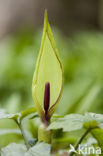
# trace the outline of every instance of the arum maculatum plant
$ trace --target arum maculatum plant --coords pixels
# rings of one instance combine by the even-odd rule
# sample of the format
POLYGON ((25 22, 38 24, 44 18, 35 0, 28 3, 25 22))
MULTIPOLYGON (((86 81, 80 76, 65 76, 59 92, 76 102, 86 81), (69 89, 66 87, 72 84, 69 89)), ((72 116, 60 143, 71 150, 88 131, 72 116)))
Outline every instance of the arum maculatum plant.
POLYGON ((37 61, 35 72, 33 77, 32 88, 32 93, 33 99, 37 109, 39 115, 41 120, 42 124, 39 129, 38 134, 39 140, 41 140, 45 141, 45 139, 46 139, 48 143, 51 140, 46 138, 49 138, 45 135, 49 135, 50 131, 46 131, 46 129, 49 125, 50 123, 50 119, 56 108, 58 104, 61 97, 62 92, 63 88, 63 71, 62 64, 60 60, 56 46, 54 40, 53 36, 48 20, 47 16, 47 12, 45 10, 44 24, 44 28, 43 33, 40 50, 39 55, 37 61))
MULTIPOLYGON (((92 146, 99 146, 98 156, 101 152, 103 156, 103 115, 101 114, 92 113, 78 114, 57 115, 53 115, 53 114, 58 104, 62 94, 63 88, 63 71, 62 64, 59 57, 53 37, 51 29, 48 20, 47 16, 47 12, 45 12, 44 23, 44 28, 43 33, 40 50, 33 78, 32 85, 32 94, 34 102, 36 107, 29 108, 22 112, 13 114, 8 114, 8 112, 4 110, 0 109, 0 119, 9 119, 14 120, 17 125, 19 129, 19 133, 24 140, 25 144, 11 144, 1 150, 0 153, 1 156, 8 156, 8 152, 10 156, 18 155, 27 156, 37 155, 40 156, 51 156, 51 153, 56 153, 56 156, 62 156, 66 155, 73 156, 74 154, 72 148, 76 151, 75 155, 78 154, 79 144, 92 144, 92 146), (33 128, 33 134, 38 131, 38 139, 33 137, 33 135, 28 137, 23 125, 23 121, 27 116, 27 119, 34 119, 34 116, 38 118, 38 114, 41 121, 40 126, 36 126, 36 132, 33 128), (90 134, 89 139, 91 136, 90 143, 88 141, 87 134, 90 134), (56 138, 52 133, 53 131, 55 133, 59 135, 56 138), (76 132, 76 136, 74 137, 75 132, 76 132), (50 140, 52 135, 52 141, 50 140), (95 141, 91 140, 95 138, 95 141), (61 153, 58 152, 63 152, 61 153)), ((0 136, 4 133, 17 133, 14 131, 9 129, 3 132, 0 128, 0 136)), ((92 95, 95 95, 96 91, 95 89, 92 95)), ((92 96, 89 95, 90 101, 92 96)), ((88 101, 86 97, 86 101, 88 105, 88 101)), ((72 103, 67 103, 70 104, 72 103)))

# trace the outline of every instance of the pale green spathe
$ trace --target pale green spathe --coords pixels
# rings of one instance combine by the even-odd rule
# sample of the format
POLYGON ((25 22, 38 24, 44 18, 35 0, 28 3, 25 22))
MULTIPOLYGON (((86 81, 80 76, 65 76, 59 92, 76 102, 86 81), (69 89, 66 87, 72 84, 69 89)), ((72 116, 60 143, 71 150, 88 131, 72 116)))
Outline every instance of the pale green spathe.
POLYGON ((40 51, 39 54, 36 66, 36 69, 34 74, 32 88, 32 92, 34 103, 35 103, 39 114, 40 114, 41 117, 44 111, 44 95, 45 83, 48 82, 50 83, 50 109, 49 107, 50 116, 53 112, 55 107, 59 100, 60 99, 63 87, 63 71, 61 62, 59 58, 55 44, 51 30, 47 17, 47 13, 45 11, 44 27, 43 34, 40 51))

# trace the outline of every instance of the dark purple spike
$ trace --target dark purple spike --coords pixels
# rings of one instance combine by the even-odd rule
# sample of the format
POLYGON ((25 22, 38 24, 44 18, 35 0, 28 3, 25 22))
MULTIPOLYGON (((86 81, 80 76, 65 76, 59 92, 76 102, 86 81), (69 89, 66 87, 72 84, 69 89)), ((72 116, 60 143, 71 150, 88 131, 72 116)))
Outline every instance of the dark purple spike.
POLYGON ((50 83, 48 81, 45 85, 44 99, 44 106, 45 114, 49 113, 48 112, 49 107, 50 103, 50 83))

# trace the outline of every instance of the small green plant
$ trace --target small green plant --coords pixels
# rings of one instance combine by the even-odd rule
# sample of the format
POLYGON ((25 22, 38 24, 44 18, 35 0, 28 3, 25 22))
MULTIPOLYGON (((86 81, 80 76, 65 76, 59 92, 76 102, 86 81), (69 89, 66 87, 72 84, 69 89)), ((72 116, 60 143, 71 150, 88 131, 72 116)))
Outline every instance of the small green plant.
POLYGON ((62 94, 64 80, 62 63, 61 63, 56 47, 48 20, 47 16, 47 12, 45 12, 44 23, 44 28, 43 33, 40 50, 33 79, 32 86, 32 94, 34 102, 36 107, 29 108, 21 113, 9 114, 3 110, 0 111, 0 119, 10 119, 14 121, 18 126, 20 130, 20 134, 21 134, 24 140, 24 144, 20 144, 12 143, 6 147, 1 149, 1 156, 52 156, 50 155, 60 156, 84 155, 93 155, 91 154, 99 155, 103 155, 103 115, 101 114, 90 113, 80 114, 68 114, 64 116, 63 115, 53 114, 58 104, 62 94), (36 118, 40 119, 40 123, 38 126, 38 135, 37 140, 34 138, 28 139, 24 128, 23 127, 23 120, 27 117, 35 122, 36 118), (80 145, 87 148, 85 151, 85 148, 81 152, 80 145), (93 151, 87 150, 91 146, 93 151))
POLYGON ((50 142, 50 141, 47 136, 49 135, 50 138, 50 132, 46 131, 46 127, 48 127, 50 123, 50 119, 60 99, 63 88, 63 70, 62 66, 56 47, 51 30, 47 17, 47 12, 45 12, 44 25, 43 35, 41 43, 41 46, 39 54, 35 71, 33 79, 32 89, 32 93, 34 101, 34 103, 35 103, 41 120, 43 124, 41 128, 41 125, 39 131, 39 140, 45 141, 45 139, 49 141, 46 142, 50 142), (48 135, 46 136, 43 135, 48 135))

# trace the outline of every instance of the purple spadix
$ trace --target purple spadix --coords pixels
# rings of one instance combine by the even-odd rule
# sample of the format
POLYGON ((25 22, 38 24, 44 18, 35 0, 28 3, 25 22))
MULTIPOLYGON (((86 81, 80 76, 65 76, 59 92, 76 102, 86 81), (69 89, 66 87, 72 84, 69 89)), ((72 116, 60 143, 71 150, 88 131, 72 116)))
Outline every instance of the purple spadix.
POLYGON ((44 106, 45 114, 49 113, 48 112, 49 107, 50 103, 50 83, 48 81, 45 85, 44 98, 44 106))

